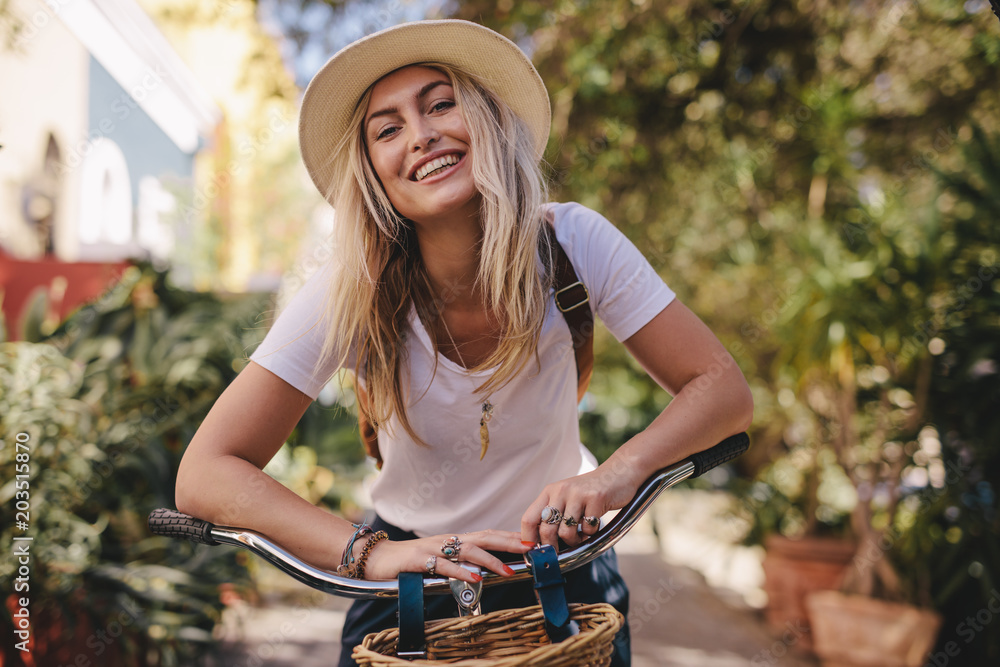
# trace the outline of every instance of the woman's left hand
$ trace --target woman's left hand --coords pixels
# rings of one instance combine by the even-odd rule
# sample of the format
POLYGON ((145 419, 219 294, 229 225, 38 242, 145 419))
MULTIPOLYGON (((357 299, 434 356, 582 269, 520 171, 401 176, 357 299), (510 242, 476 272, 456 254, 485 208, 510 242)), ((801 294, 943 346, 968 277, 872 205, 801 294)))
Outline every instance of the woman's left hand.
POLYGON ((547 485, 539 496, 526 510, 521 521, 521 539, 526 542, 549 544, 558 549, 558 538, 571 547, 578 545, 598 531, 600 519, 606 512, 620 508, 633 498, 641 481, 633 478, 632 471, 620 464, 612 467, 610 459, 594 471, 547 485), (542 519, 543 509, 550 516, 555 513, 545 508, 554 508, 558 513, 558 522, 553 516, 546 521, 542 519))

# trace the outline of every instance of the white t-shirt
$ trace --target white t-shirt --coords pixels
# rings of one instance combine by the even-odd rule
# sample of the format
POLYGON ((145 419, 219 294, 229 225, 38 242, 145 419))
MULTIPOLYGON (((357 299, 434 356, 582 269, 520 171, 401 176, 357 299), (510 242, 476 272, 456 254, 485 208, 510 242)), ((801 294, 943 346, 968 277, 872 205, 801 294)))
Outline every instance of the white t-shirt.
MULTIPOLYGON (((473 374, 434 350, 426 330, 413 309, 410 318, 412 332, 403 343, 407 346, 409 394, 415 400, 407 409, 412 427, 431 447, 418 446, 394 418, 379 431, 379 448, 384 463, 371 489, 374 510, 386 521, 421 536, 492 528, 519 531, 522 514, 546 484, 593 470, 597 461, 579 440, 576 364, 569 327, 551 299, 538 342, 538 366, 532 360, 517 377, 488 397, 495 410, 489 425, 490 447, 483 461, 479 461, 481 405, 485 397, 473 392, 489 372, 473 374), (431 380, 436 355, 437 369, 431 380)), ((589 293, 592 310, 620 342, 632 336, 671 302, 675 296, 634 245, 600 214, 575 203, 553 204, 555 234, 589 293)), ((303 286, 279 317, 251 359, 314 399, 337 368, 315 366, 322 344, 322 315, 329 270, 321 270, 303 286)))

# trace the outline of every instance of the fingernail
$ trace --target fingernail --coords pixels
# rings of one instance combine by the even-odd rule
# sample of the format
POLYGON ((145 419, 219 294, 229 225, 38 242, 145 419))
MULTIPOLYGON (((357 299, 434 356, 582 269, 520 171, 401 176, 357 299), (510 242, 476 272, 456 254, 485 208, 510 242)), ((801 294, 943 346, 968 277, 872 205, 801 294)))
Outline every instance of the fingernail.
POLYGON ((522 546, 532 548, 535 546, 535 542, 522 540, 521 542, 522 546))
POLYGON ((478 583, 482 581, 483 579, 484 578, 480 575, 475 573, 470 573, 471 577, 473 578, 474 582, 478 583))
POLYGON ((514 575, 514 570, 510 567, 506 565, 503 565, 503 568, 504 572, 507 576, 511 576, 514 575))

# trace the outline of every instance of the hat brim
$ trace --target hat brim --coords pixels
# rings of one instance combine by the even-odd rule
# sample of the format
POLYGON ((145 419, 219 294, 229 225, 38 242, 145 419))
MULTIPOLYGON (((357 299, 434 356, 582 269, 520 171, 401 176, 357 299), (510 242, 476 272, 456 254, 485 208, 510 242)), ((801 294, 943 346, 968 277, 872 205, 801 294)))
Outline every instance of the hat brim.
POLYGON ((454 66, 475 76, 504 101, 526 123, 532 132, 538 157, 542 156, 548 139, 551 117, 549 98, 543 82, 529 59, 513 42, 483 26, 462 20, 427 20, 398 25, 362 38, 339 51, 314 76, 304 94, 299 121, 299 139, 303 161, 316 187, 325 197, 333 179, 332 153, 345 134, 359 99, 370 86, 384 76, 402 67, 423 62, 436 62, 454 66))

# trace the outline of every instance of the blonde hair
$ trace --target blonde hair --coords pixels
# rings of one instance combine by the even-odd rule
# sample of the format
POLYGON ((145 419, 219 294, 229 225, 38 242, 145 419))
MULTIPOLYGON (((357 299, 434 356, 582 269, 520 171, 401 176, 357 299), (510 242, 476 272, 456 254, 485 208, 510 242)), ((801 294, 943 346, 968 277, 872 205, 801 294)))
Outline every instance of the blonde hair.
MULTIPOLYGON (((412 224, 394 210, 372 167, 363 138, 363 124, 372 90, 370 86, 359 102, 349 128, 332 156, 335 175, 326 196, 336 210, 333 240, 334 272, 326 312, 328 326, 322 354, 324 361, 337 351, 340 367, 346 366, 351 350, 357 351, 355 373, 364 377, 368 398, 365 416, 372 425, 385 425, 395 413, 406 432, 418 443, 427 444, 412 428, 406 413, 405 347, 412 304, 425 324, 440 316, 449 295, 434 295, 422 261, 412 224)), ((549 236, 543 233, 543 207, 549 197, 529 127, 505 103, 472 75, 445 64, 419 63, 446 73, 452 84, 457 105, 470 135, 473 180, 481 196, 482 239, 476 285, 484 296, 485 306, 498 316, 500 333, 496 349, 471 371, 497 368, 476 391, 487 394, 508 383, 535 355, 551 282, 551 271, 538 272, 539 252, 545 267, 552 266, 549 236)), ((434 327, 426 327, 436 349, 434 327)))

